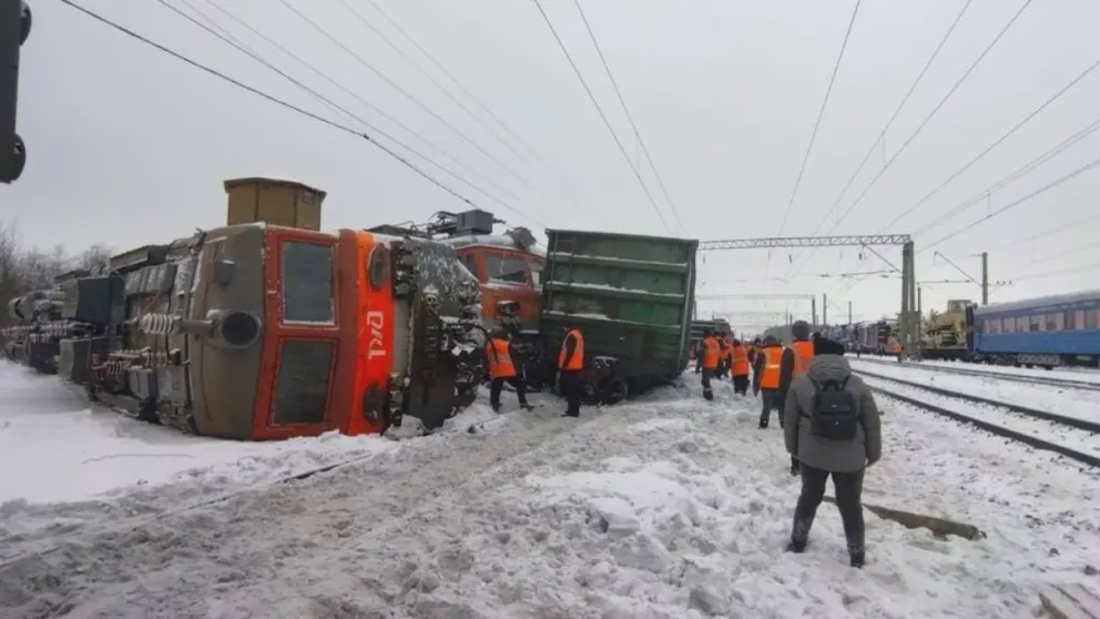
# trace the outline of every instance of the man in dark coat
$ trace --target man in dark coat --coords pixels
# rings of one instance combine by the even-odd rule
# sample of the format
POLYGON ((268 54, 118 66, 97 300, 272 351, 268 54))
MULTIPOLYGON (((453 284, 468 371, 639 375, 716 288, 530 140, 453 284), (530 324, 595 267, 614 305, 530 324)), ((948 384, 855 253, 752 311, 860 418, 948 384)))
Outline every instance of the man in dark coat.
POLYGON ((871 391, 859 377, 852 374, 842 344, 824 338, 819 341, 808 370, 793 381, 785 405, 785 443, 788 452, 797 459, 802 485, 794 516, 789 551, 799 553, 804 550, 817 509, 822 500, 828 478, 833 477, 837 505, 842 517, 851 566, 862 567, 864 560, 864 526, 861 499, 864 471, 881 458, 881 424, 880 415, 871 391), (851 428, 851 435, 829 435, 840 431, 830 428, 851 428))

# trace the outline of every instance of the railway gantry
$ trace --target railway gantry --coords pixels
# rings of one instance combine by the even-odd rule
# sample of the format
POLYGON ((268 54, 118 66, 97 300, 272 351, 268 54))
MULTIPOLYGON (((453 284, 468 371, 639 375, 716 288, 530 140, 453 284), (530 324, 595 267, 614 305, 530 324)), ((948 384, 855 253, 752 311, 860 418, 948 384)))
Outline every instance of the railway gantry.
POLYGON ((699 243, 698 251, 721 251, 751 249, 820 247, 851 247, 902 246, 902 265, 900 271, 902 281, 901 306, 898 319, 902 346, 907 356, 915 356, 919 340, 920 319, 917 307, 916 283, 914 259, 914 244, 909 234, 880 234, 874 235, 819 236, 795 237, 775 237, 705 241, 699 243))

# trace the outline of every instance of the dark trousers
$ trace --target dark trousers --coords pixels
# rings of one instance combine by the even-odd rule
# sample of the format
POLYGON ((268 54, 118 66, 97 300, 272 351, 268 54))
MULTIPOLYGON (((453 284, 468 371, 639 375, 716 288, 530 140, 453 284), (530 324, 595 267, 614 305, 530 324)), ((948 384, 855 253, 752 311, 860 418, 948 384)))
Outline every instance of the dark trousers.
POLYGON ((581 385, 580 370, 561 370, 560 375, 560 387, 562 394, 567 399, 567 409, 565 415, 573 417, 578 417, 580 413, 580 406, 582 383, 581 385))
POLYGON ((505 382, 509 383, 515 388, 518 398, 519 403, 522 407, 527 405, 526 394, 526 386, 523 380, 516 376, 510 377, 502 377, 492 379, 490 387, 490 403, 494 410, 499 409, 501 405, 500 398, 503 386, 505 382))
POLYGON ((734 375, 732 381, 733 379, 734 390, 736 394, 746 395, 749 385, 749 377, 747 373, 743 375, 734 375))
POLYGON ((792 530, 792 540, 803 542, 807 539, 815 517, 817 509, 823 498, 827 479, 832 475, 836 501, 842 519, 849 553, 864 552, 864 523, 861 500, 864 471, 848 472, 831 472, 802 464, 800 467, 802 484, 801 492, 796 505, 792 530))
POLYGON ((703 395, 705 399, 710 400, 714 399, 711 383, 712 378, 716 376, 717 368, 702 368, 702 379, 703 395))
POLYGON ((773 389, 761 388, 760 392, 762 405, 760 420, 760 427, 768 427, 772 410, 778 409, 777 416, 781 427, 783 427, 784 419, 782 408, 783 403, 779 401, 777 389, 773 389))

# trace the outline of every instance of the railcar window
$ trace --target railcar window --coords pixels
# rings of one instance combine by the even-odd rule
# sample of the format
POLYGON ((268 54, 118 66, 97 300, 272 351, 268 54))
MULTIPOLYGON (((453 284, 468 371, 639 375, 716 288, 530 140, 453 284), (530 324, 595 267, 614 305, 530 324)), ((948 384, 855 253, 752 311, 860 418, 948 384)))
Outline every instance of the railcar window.
POLYGON ((469 270, 471 274, 480 279, 480 276, 477 270, 475 255, 468 253, 462 256, 462 261, 465 267, 469 270))
POLYGON ((1041 330, 1041 326, 1040 315, 1030 315, 1029 318, 1029 331, 1036 332, 1041 330))
POLYGON ((272 414, 274 423, 279 425, 294 424, 317 424, 325 421, 330 372, 334 349, 333 342, 314 340, 283 340, 277 363, 277 374, 272 414))
POLYGON ((1004 333, 1013 333, 1015 330, 1015 319, 1011 317, 1006 317, 1002 319, 1002 328, 1004 333))
POLYGON ((526 266, 523 260, 515 258, 496 255, 486 255, 486 265, 487 275, 490 280, 521 284, 527 282, 526 266))
POLYGON ((1059 313, 1052 313, 1045 316, 1046 327, 1046 331, 1058 331, 1062 329, 1060 324, 1062 315, 1059 313))
POLYGON ((1085 317, 1086 311, 1078 310, 1074 312, 1075 317, 1074 319, 1075 329, 1084 329, 1086 320, 1085 317))
POLYGON ((334 323, 333 265, 333 250, 331 246, 319 244, 288 240, 282 242, 282 266, 283 322, 316 323, 334 323))
POLYGON ((1086 310, 1085 313, 1085 329, 1093 329, 1097 328, 1097 314, 1099 310, 1086 310))
POLYGON ((533 284, 536 286, 541 286, 542 282, 541 274, 544 267, 544 263, 537 259, 532 259, 527 263, 531 272, 533 284))
POLYGON ((1077 328, 1076 323, 1076 312, 1072 311, 1066 311, 1063 316, 1064 326, 1065 330, 1074 330, 1077 328))
POLYGON ((1024 333, 1028 331, 1028 320, 1026 316, 1020 316, 1015 318, 1016 324, 1016 332, 1024 333))

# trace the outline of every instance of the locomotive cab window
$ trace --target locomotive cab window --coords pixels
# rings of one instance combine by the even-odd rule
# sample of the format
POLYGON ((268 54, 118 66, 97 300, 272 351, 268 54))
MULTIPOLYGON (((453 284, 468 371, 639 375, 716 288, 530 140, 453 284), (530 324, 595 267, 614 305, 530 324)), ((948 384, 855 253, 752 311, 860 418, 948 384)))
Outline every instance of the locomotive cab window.
POLYGON ((283 240, 282 245, 282 285, 283 321, 287 323, 316 323, 331 324, 335 323, 333 277, 333 250, 330 245, 288 240, 283 240))
POLYGON ((487 276, 489 280, 503 282, 523 284, 528 282, 526 266, 523 260, 518 258, 508 256, 488 254, 485 257, 487 276))

